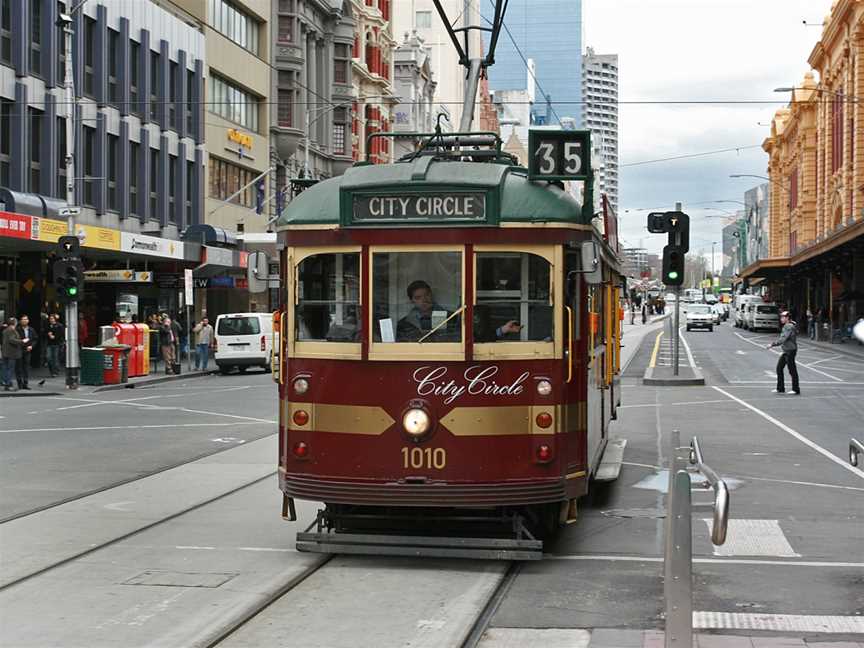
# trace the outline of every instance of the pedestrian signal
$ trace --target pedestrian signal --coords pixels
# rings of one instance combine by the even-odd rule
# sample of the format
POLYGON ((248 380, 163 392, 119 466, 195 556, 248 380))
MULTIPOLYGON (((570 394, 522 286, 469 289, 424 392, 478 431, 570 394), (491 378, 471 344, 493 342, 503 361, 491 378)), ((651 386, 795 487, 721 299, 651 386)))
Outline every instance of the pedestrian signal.
POLYGON ((685 251, 677 246, 666 245, 663 250, 663 283, 668 286, 679 286, 683 284, 684 277, 685 251))
POLYGON ((83 299, 84 283, 84 268, 82 263, 77 260, 59 260, 55 262, 53 269, 54 277, 54 285, 57 297, 57 301, 64 304, 75 302, 79 302, 83 299))
POLYGON ((80 241, 77 236, 72 235, 60 236, 58 242, 58 255, 62 258, 78 258, 80 253, 80 241))

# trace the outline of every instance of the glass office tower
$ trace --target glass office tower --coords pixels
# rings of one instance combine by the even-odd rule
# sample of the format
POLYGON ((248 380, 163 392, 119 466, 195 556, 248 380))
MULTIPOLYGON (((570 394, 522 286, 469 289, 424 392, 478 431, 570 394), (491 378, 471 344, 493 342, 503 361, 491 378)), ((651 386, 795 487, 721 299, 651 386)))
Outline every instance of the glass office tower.
MULTIPOLYGON (((577 125, 581 123, 581 102, 582 30, 582 0, 510 0, 504 21, 511 35, 502 30, 495 53, 495 63, 489 70, 490 90, 524 89, 526 85, 526 66, 513 41, 526 59, 534 59, 536 66, 535 76, 539 84, 536 88, 535 123, 557 124, 561 119, 572 117, 577 125), (548 109, 545 94, 550 96, 552 109, 548 109)), ((483 15, 491 19, 494 9, 491 0, 478 0, 481 4, 483 15)), ((488 33, 485 42, 488 48, 488 33)))

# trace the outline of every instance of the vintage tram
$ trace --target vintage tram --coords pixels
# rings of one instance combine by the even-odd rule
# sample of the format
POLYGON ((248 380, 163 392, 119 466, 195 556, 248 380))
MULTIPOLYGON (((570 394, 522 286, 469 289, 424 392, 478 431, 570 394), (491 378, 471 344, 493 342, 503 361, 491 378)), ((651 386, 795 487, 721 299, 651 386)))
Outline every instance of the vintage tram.
MULTIPOLYGON (((609 426, 620 400, 621 278, 613 213, 594 214, 590 173, 583 169, 585 201, 578 202, 558 179, 535 179, 502 150, 497 134, 442 135, 439 131, 418 153, 390 165, 356 164, 343 175, 314 184, 293 199, 276 225, 281 252, 281 309, 276 313, 273 370, 279 392, 279 484, 284 496, 283 516, 295 519, 294 497, 325 503, 311 527, 298 535, 298 549, 307 551, 533 558, 542 556, 542 535, 576 518, 576 500, 587 493, 592 480, 613 479, 619 471, 624 442, 609 442, 609 426)), ((554 150, 585 151, 589 133, 559 131, 554 150)), ((542 142, 531 143, 543 155, 542 142)))

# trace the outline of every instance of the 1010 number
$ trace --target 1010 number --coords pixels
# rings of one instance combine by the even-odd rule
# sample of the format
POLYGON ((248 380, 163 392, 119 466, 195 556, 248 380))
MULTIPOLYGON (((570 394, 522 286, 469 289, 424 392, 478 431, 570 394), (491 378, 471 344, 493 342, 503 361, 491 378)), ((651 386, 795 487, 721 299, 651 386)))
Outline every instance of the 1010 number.
POLYGON ((401 450, 403 462, 403 468, 408 469, 428 469, 443 470, 446 466, 446 451, 442 448, 403 447, 401 450))

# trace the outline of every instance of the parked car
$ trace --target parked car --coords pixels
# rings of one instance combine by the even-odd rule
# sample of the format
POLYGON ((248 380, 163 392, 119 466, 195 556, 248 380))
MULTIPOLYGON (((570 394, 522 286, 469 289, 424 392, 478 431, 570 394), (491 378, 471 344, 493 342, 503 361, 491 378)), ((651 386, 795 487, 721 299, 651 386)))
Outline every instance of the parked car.
POLYGON ((709 306, 711 312, 714 317, 714 323, 717 325, 721 324, 722 319, 723 315, 723 309, 721 305, 715 302, 709 306))
POLYGON ((750 305, 750 311, 748 314, 748 325, 751 330, 765 330, 780 331, 779 308, 776 304, 765 304, 755 303, 750 305))
POLYGON ((216 341, 215 361, 221 373, 226 374, 236 367, 241 373, 251 366, 258 366, 266 369, 270 368, 272 356, 272 332, 273 328, 272 313, 235 313, 219 315, 215 325, 216 341))
POLYGON ((744 318, 746 305, 751 302, 763 302, 762 297, 758 295, 740 294, 735 296, 732 307, 731 314, 732 320, 735 326, 739 328, 744 327, 744 318))
POLYGON ((713 331, 714 321, 714 316, 709 306, 704 304, 689 304, 686 313, 686 330, 689 331, 695 328, 706 328, 710 331, 713 331))
POLYGON ((717 296, 712 293, 706 293, 704 297, 705 304, 706 303, 710 305, 717 304, 718 300, 717 296))

